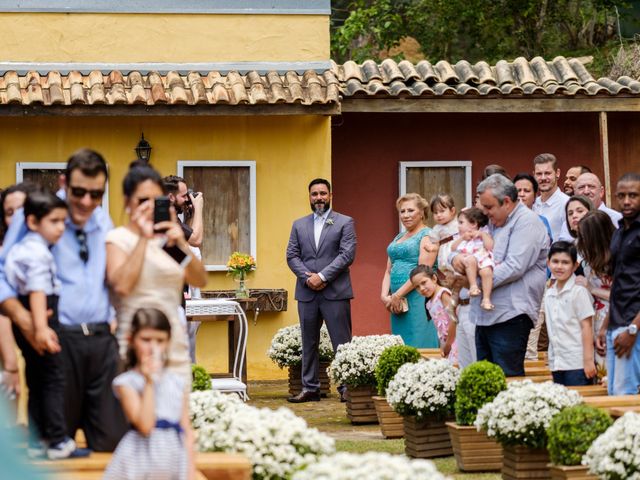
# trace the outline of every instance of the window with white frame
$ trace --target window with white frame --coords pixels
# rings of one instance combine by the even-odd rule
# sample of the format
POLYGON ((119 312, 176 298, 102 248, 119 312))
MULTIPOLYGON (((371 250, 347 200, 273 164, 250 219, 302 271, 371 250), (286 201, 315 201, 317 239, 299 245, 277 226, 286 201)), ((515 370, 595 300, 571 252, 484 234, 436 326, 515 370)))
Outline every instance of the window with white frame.
MULTIPOLYGON (((448 193, 453 197, 457 211, 472 205, 472 179, 471 175, 472 161, 412 161, 410 162, 400 162, 400 196, 409 193, 418 193, 429 201, 433 195, 440 193, 448 193)), ((430 215, 427 221, 428 226, 434 226, 433 217, 430 215)))
POLYGON ((226 264, 230 255, 236 251, 250 254, 256 259, 256 161, 178 161, 177 174, 184 178, 189 188, 204 193, 204 209, 203 214, 204 232, 201 250, 203 263, 208 271, 227 271, 226 264))
MULTIPOLYGON (((20 162, 16 164, 16 183, 27 181, 41 186, 45 189, 55 193, 61 188, 60 180, 60 176, 66 172, 67 162, 20 162)), ((104 209, 108 211, 109 206, 108 187, 108 180, 102 200, 102 205, 104 209)))

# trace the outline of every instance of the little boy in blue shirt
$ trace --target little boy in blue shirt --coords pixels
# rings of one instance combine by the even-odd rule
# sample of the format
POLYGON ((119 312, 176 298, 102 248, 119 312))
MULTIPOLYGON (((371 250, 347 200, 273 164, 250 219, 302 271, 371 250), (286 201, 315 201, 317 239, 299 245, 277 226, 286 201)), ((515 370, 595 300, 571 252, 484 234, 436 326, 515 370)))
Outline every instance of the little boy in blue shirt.
MULTIPOLYGON (((6 280, 17 291, 19 300, 31 313, 35 338, 45 335, 47 329, 52 329, 59 334, 58 299, 61 285, 56 275, 56 264, 50 250, 64 233, 67 214, 67 204, 51 193, 37 191, 28 194, 24 206, 24 214, 29 233, 8 252, 5 265, 6 280)), ((45 353, 40 356, 26 339, 20 329, 14 326, 13 331, 26 363, 26 380, 29 391, 28 406, 30 433, 28 453, 32 459, 46 454, 50 460, 88 455, 88 451, 76 448, 74 440, 68 437, 64 408, 64 370, 60 354, 45 353)))

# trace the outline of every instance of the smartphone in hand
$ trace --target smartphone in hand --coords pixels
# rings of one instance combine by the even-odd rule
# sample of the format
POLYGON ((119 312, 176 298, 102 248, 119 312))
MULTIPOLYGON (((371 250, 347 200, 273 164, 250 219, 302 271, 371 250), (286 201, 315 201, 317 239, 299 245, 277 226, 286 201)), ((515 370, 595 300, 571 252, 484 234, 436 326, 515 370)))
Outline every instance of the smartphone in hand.
MULTIPOLYGON (((154 203, 154 225, 162 222, 171 220, 170 209, 170 199, 166 196, 160 196, 155 198, 154 203)), ((153 230, 161 231, 157 229, 153 230)))

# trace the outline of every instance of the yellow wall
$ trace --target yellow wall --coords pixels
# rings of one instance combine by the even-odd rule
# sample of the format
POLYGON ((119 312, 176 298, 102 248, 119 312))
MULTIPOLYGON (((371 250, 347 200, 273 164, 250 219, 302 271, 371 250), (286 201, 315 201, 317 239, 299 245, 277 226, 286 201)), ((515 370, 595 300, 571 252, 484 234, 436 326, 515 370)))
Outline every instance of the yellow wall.
MULTIPOLYGON (((275 117, 261 117, 94 118, 60 117, 0 118, 0 131, 4 140, 0 143, 0 187, 15 183, 15 162, 64 162, 75 149, 87 146, 101 152, 109 162, 111 178, 109 190, 111 216, 117 225, 125 221, 121 191, 121 183, 142 130, 153 147, 152 164, 164 175, 176 172, 177 160, 255 160, 257 169, 257 254, 258 270, 250 276, 250 288, 286 288, 289 292, 289 310, 284 313, 262 313, 254 326, 250 315, 248 355, 248 374, 250 379, 284 378, 284 374, 265 355, 274 332, 284 326, 297 322, 296 303, 293 297, 294 277, 286 265, 285 251, 292 220, 308 213, 307 183, 311 178, 330 175, 330 118, 321 116, 275 117)), ((212 371, 222 371, 226 365, 226 323, 204 325, 198 337, 198 361, 212 371)), ((222 272, 210 272, 207 289, 233 289, 234 282, 222 272)))
POLYGON ((329 59, 329 15, 236 15, 102 14, 30 13, 1 13, 0 18, 0 30, 3 34, 2 61, 29 62, 160 62, 178 63, 199 62, 276 61, 316 61, 329 59))

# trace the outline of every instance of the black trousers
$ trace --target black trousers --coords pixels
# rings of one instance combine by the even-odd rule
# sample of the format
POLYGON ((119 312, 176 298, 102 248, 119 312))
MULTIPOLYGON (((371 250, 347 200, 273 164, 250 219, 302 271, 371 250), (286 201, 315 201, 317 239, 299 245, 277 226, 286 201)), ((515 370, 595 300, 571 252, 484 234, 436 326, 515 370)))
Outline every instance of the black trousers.
POLYGON ((61 326, 62 335, 61 340, 65 379, 65 398, 67 429, 69 436, 74 437, 78 428, 83 428, 87 441, 88 447, 95 451, 109 452, 114 450, 122 436, 129 429, 120 405, 113 392, 111 384, 114 378, 119 372, 119 359, 117 342, 114 336, 108 332, 107 324, 99 324, 105 328, 96 331, 92 328, 87 336, 79 327, 61 326))
POLYGON ((488 326, 476 326, 475 334, 477 357, 478 361, 487 360, 500 366, 507 377, 525 375, 524 362, 529 334, 533 327, 533 323, 529 316, 524 313, 504 322, 488 326))
MULTIPOLYGON (((31 346, 19 329, 14 326, 13 331, 16 342, 21 351, 25 361, 25 371, 26 383, 29 391, 28 400, 29 429, 32 440, 46 439, 52 443, 63 441, 67 434, 66 424, 64 416, 64 373, 62 357, 60 353, 39 355, 31 346)), ((50 327, 56 330, 55 326, 50 323, 50 327)))

